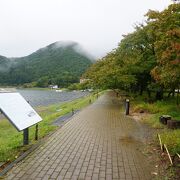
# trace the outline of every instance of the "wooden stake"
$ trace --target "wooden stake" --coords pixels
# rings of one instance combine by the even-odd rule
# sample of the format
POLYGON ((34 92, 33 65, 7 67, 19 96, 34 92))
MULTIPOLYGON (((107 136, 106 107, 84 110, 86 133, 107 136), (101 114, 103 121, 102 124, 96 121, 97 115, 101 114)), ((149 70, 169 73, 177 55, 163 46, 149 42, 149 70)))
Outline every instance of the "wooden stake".
POLYGON ((173 165, 173 163, 171 157, 167 148, 165 144, 164 145, 165 149, 168 155, 168 157, 170 161, 171 165, 173 165))
POLYGON ((180 160, 180 156, 177 152, 176 154, 180 160))
POLYGON ((163 150, 163 148, 161 138, 159 134, 158 133, 158 137, 160 145, 161 150, 163 150))

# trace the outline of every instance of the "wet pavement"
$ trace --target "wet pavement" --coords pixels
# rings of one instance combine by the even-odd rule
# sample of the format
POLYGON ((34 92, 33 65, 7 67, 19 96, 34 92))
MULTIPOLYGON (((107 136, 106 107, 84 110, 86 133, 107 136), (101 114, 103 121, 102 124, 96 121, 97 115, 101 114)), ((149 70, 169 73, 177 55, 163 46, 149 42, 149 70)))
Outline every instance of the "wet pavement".
POLYGON ((113 179, 128 180, 134 179, 145 180, 151 179, 151 167, 149 161, 146 156, 143 155, 142 151, 145 145, 146 137, 146 129, 140 124, 124 115, 125 114, 119 111, 122 104, 111 91, 101 97, 94 103, 77 114, 61 128, 48 138, 48 139, 44 144, 40 146, 12 169, 8 173, 5 179, 11 179, 15 180, 22 179, 26 180, 43 179, 80 179, 78 180, 90 179, 94 180, 99 179, 105 179, 109 180, 113 179))

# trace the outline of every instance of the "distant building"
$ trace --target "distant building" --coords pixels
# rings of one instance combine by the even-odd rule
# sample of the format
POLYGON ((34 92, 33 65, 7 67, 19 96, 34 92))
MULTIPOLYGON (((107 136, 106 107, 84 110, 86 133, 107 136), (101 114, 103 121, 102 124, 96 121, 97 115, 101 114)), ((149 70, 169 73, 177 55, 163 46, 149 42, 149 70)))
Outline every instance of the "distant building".
POLYGON ((90 80, 91 79, 80 78, 80 84, 84 83, 90 80))
POLYGON ((49 85, 49 88, 54 89, 58 89, 58 85, 49 85))

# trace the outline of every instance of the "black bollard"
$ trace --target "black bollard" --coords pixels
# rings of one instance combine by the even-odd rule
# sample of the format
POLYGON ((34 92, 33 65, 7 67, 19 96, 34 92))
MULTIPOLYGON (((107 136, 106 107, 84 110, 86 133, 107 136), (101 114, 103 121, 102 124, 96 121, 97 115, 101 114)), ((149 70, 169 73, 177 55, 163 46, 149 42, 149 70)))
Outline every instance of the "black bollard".
POLYGON ((126 111, 126 115, 129 115, 129 111, 130 105, 129 99, 126 99, 125 105, 126 111))

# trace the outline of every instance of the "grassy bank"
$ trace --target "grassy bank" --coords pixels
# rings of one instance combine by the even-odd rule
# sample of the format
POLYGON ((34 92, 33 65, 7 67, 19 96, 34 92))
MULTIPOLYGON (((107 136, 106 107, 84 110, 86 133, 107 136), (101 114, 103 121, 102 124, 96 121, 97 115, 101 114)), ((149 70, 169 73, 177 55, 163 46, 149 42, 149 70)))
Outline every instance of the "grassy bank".
POLYGON ((154 128, 159 129, 159 132, 161 136, 162 140, 163 143, 166 144, 169 150, 172 155, 176 153, 176 152, 180 153, 180 129, 175 130, 167 129, 167 127, 159 122, 159 117, 162 115, 169 115, 173 118, 171 119, 180 120, 180 106, 177 106, 176 103, 176 99, 172 97, 168 99, 160 101, 155 101, 157 102, 151 103, 145 102, 144 97, 138 97, 138 96, 132 98, 132 105, 133 107, 132 112, 138 112, 142 111, 147 114, 142 118, 143 123, 144 122, 147 123, 154 128))
MULTIPOLYGON (((22 152, 31 146, 31 145, 36 143, 35 139, 34 141, 34 136, 35 128, 34 126, 30 128, 29 127, 30 137, 30 145, 26 147, 22 147, 22 141, 23 139, 22 132, 17 132, 17 130, 11 125, 7 119, 2 119, 4 120, 0 120, 0 162, 5 162, 10 160, 11 161, 18 157, 22 152)), ((39 113, 43 119, 43 121, 39 123, 39 138, 42 138, 59 127, 52 125, 52 122, 57 119, 57 118, 66 114, 72 111, 72 109, 76 110, 77 109, 81 109, 89 104, 89 101, 94 102, 96 99, 96 94, 92 94, 90 95, 82 98, 69 102, 58 104, 51 105, 46 107, 39 107, 36 109, 39 113)))

